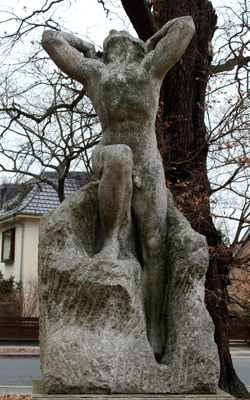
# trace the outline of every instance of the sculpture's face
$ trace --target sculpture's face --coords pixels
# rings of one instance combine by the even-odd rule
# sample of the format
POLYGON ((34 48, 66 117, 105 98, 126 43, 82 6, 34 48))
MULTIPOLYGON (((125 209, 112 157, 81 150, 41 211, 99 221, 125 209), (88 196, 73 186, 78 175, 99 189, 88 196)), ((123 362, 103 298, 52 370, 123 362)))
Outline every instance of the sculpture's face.
POLYGON ((112 30, 109 35, 105 40, 103 44, 103 48, 105 57, 107 62, 124 61, 139 61, 143 58, 144 54, 145 48, 144 42, 138 39, 134 38, 126 32, 122 31, 118 32, 114 30, 112 30))

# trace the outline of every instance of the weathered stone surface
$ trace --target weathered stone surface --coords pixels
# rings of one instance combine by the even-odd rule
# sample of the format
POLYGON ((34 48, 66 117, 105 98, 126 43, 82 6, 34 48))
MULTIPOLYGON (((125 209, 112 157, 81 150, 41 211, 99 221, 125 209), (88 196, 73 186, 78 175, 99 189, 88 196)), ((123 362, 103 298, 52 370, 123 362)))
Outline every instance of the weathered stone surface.
POLYGON ((213 324, 204 305, 204 289, 205 275, 208 265, 208 251, 205 237, 199 234, 192 229, 189 223, 175 207, 173 203, 169 202, 167 223, 168 229, 167 254, 168 281, 166 289, 165 305, 163 323, 163 330, 165 329, 166 352, 162 362, 167 364, 171 370, 177 372, 174 377, 175 383, 179 385, 180 389, 185 387, 187 393, 193 393, 209 392, 218 379, 218 360, 217 347, 213 341, 213 324), (212 384, 208 391, 208 381, 212 384))
POLYGON ((124 399, 129 400, 234 400, 234 397, 225 392, 218 390, 218 394, 155 394, 135 394, 131 395, 123 394, 113 394, 109 395, 105 394, 72 394, 68 395, 62 394, 47 394, 44 390, 42 380, 33 380, 33 387, 32 396, 33 400, 70 400, 74 399, 95 400, 120 400, 124 399))
POLYGON ((103 54, 96 54, 93 46, 68 33, 49 31, 44 33, 42 44, 55 63, 67 74, 84 85, 98 115, 102 128, 102 139, 92 153, 92 163, 95 182, 71 196, 52 213, 42 218, 40 238, 39 263, 41 317, 41 364, 45 389, 49 393, 216 393, 219 371, 216 347, 213 341, 213 325, 203 304, 204 292, 204 277, 208 264, 208 254, 205 239, 191 229, 190 225, 175 208, 165 184, 164 172, 155 137, 155 122, 161 85, 165 75, 184 53, 194 33, 194 24, 190 16, 170 20, 151 38, 145 43, 124 32, 111 31, 104 43, 103 54), (166 348, 161 364, 156 362, 154 355, 166 348))
POLYGON ((45 390, 49 393, 204 393, 215 393, 217 388, 218 372, 218 365, 216 348, 213 342, 213 327, 203 303, 204 291, 204 274, 207 267, 207 250, 204 238, 192 230, 189 224, 173 206, 170 194, 168 219, 169 231, 167 265, 169 272, 166 293, 166 304, 163 322, 165 329, 166 352, 162 364, 156 363, 147 335, 142 290, 142 272, 140 263, 135 259, 132 246, 126 246, 121 243, 128 243, 130 220, 125 224, 119 237, 123 251, 119 259, 113 261, 96 259, 94 255, 101 246, 102 233, 98 232, 99 220, 97 201, 97 191, 98 183, 91 183, 65 200, 55 211, 43 217, 40 230, 39 265, 41 317, 40 339, 41 355, 41 367, 45 390))
POLYGON ((103 236, 103 242, 98 255, 99 259, 116 260, 120 258, 121 248, 118 233, 127 213, 132 207, 133 215, 137 222, 139 258, 143 267, 143 290, 148 340, 154 352, 161 352, 164 346, 161 330, 161 315, 166 279, 164 258, 165 254, 167 196, 163 166, 157 146, 155 131, 155 123, 161 86, 165 75, 184 53, 194 33, 194 24, 191 16, 184 16, 167 22, 162 28, 145 43, 123 31, 119 32, 112 30, 104 41, 102 54, 95 52, 94 46, 68 33, 57 31, 44 31, 42 45, 59 68, 71 77, 83 84, 96 111, 102 128, 102 137, 92 154, 92 163, 94 178, 100 180, 98 191, 98 200, 103 236))

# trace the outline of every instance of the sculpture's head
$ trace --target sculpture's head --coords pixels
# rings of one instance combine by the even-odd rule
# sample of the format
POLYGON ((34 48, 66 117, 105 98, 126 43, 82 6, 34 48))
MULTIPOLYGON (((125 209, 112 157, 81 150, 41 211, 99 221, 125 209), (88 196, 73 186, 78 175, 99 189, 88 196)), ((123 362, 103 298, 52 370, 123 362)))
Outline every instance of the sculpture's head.
POLYGON ((121 31, 111 30, 108 37, 104 40, 103 45, 103 51, 104 57, 107 62, 112 62, 125 59, 129 61, 140 61, 143 57, 145 53, 145 44, 142 40, 135 38, 125 31, 121 31))

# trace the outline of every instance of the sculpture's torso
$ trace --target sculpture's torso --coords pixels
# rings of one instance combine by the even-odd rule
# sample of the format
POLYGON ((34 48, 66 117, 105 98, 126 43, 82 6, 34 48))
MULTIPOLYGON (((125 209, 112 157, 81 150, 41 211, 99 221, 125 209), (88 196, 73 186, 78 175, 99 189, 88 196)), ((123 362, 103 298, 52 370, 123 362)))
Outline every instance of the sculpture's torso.
POLYGON ((156 114, 158 105, 159 89, 151 79, 148 72, 141 63, 135 62, 127 64, 118 62, 117 64, 113 63, 108 64, 104 67, 95 83, 95 94, 94 98, 89 94, 99 117, 102 128, 102 137, 101 144, 105 145, 122 144, 128 145, 132 150, 135 158, 142 156, 144 152, 152 151, 152 147, 156 149, 156 143, 154 127, 156 114))

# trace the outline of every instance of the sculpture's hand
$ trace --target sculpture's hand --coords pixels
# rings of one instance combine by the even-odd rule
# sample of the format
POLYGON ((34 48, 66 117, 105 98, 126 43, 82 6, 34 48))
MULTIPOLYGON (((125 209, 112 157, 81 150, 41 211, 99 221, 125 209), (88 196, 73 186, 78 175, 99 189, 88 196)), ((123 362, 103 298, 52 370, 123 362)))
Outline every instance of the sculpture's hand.
POLYGON ((190 39, 194 33, 195 29, 194 23, 192 17, 190 16, 185 16, 183 17, 176 18, 174 19, 169 21, 150 38, 147 40, 146 45, 146 51, 147 53, 155 49, 156 46, 160 40, 164 39, 169 32, 170 28, 173 28, 178 34, 181 30, 185 30, 189 36, 191 35, 190 39))
POLYGON ((42 45, 44 49, 59 68, 66 74, 84 85, 88 91, 93 82, 96 82, 100 70, 103 64, 97 59, 94 46, 90 43, 84 41, 71 34, 54 30, 48 30, 43 33, 42 41, 42 45))
POLYGON ((154 35, 146 43, 146 48, 148 52, 144 59, 144 63, 145 67, 151 70, 153 76, 160 81, 162 81, 169 70, 181 57, 185 51, 195 31, 195 28, 193 20, 191 16, 186 16, 184 17, 177 18, 168 22, 154 35))
POLYGON ((170 20, 160 29, 151 37, 146 41, 146 53, 148 53, 153 50, 154 50, 157 44, 161 39, 165 37, 170 28, 174 23, 175 20, 170 20))
POLYGON ((72 47, 76 49, 84 55, 85 57, 90 58, 96 58, 96 53, 94 45, 79 38, 70 33, 63 32, 61 31, 51 30, 47 30, 43 32, 42 41, 42 45, 46 51, 46 49, 50 43, 50 46, 53 42, 56 46, 56 42, 65 41, 72 47))
POLYGON ((67 40, 70 45, 75 48, 79 51, 85 55, 83 56, 90 58, 94 58, 96 57, 96 53, 94 45, 81 39, 76 37, 72 34, 66 33, 62 33, 62 34, 66 41, 67 40))

